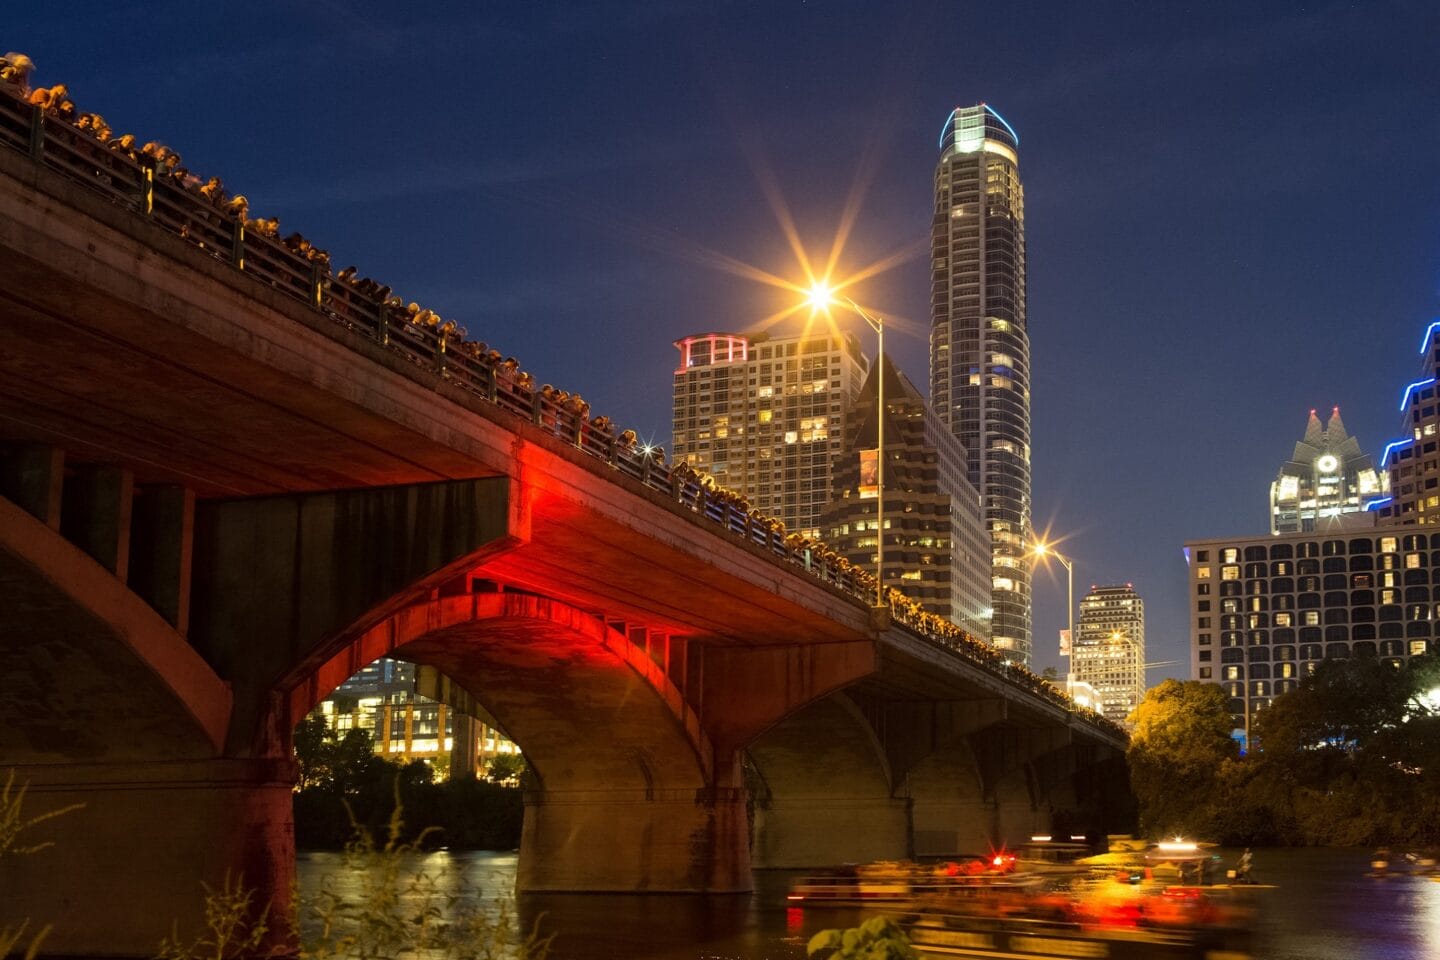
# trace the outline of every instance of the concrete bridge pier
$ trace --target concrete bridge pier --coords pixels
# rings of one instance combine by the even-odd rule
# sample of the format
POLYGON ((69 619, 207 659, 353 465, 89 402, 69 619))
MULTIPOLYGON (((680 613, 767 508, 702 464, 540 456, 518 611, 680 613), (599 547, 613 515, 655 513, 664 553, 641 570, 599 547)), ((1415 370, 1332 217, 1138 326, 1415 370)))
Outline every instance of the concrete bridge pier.
POLYGON ((1050 811, 1042 802, 1041 792, 1036 780, 1036 768, 1043 758, 1069 746, 1072 741, 1070 728, 1029 728, 1003 726, 972 737, 971 743, 979 764, 985 799, 993 808, 992 835, 1011 844, 1024 841, 1034 834, 1049 831, 1050 811))
POLYGON ((529 892, 549 891, 632 892, 658 891, 741 892, 750 890, 746 803, 743 790, 732 788, 694 790, 588 791, 532 791, 527 793, 517 888, 529 892))
POLYGON ((287 760, 188 760, 24 765, 16 769, 17 783, 28 783, 26 813, 30 815, 81 805, 37 827, 27 840, 50 839, 55 844, 32 855, 6 858, 0 890, 6 920, 30 917, 33 928, 54 924, 44 944, 46 954, 154 956, 162 938, 177 929, 186 938, 203 930, 204 880, 217 890, 226 880, 255 894, 253 917, 268 907, 271 927, 283 942, 294 877, 294 840, 292 810, 293 763, 287 760))
POLYGON ((895 796, 889 762, 874 729, 855 702, 844 694, 834 694, 784 719, 751 744, 748 752, 760 779, 755 800, 755 866, 762 868, 803 868, 886 859, 902 859, 911 855, 909 799, 895 796))

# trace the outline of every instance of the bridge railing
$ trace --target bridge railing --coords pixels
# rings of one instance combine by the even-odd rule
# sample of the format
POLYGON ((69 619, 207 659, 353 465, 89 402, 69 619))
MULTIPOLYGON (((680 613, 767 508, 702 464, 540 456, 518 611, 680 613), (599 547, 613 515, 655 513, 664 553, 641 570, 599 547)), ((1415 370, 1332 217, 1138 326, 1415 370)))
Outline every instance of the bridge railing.
MULTIPOLYGON (((244 220, 200 192, 198 179, 177 181, 141 153, 101 141, 78 126, 13 96, 0 93, 0 143, 132 210, 269 287, 311 307, 351 333, 370 340, 505 411, 534 424, 626 476, 673 499, 733 535, 863 601, 873 598, 874 579, 822 545, 786 533, 779 523, 752 510, 738 495, 709 486, 686 464, 666 465, 662 451, 639 443, 632 431, 617 432, 606 417, 590 418, 583 402, 545 387, 539 389, 514 359, 465 338, 463 329, 390 295, 387 288, 366 287, 333 274, 325 258, 307 257, 271 236, 247 228, 244 220)), ((891 591, 891 618, 924 639, 1114 733, 1124 734, 1120 727, 1085 709, 1020 665, 1010 663, 997 650, 891 591)))

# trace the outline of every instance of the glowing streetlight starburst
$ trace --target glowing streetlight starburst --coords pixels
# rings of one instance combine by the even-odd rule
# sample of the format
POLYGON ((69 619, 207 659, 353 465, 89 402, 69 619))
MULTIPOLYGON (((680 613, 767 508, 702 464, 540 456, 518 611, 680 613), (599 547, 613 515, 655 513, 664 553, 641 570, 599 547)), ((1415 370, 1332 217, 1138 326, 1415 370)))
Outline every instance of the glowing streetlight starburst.
POLYGON ((807 301, 813 313, 817 311, 827 311, 829 306, 834 302, 834 292, 824 280, 813 282, 807 294, 807 301))

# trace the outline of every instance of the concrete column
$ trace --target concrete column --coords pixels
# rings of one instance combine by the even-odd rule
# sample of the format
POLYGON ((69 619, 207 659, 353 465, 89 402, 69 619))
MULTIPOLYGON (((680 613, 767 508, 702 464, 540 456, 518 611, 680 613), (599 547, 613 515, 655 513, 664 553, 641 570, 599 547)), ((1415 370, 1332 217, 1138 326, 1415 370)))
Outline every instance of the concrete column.
POLYGON ((911 857, 909 805, 906 799, 886 797, 863 798, 818 795, 813 797, 773 798, 757 805, 755 813, 755 867, 760 868, 802 868, 834 866, 846 862, 866 862, 885 859, 906 859, 911 857))
POLYGON ((743 789, 725 788, 694 790, 653 790, 533 791, 526 794, 517 886, 521 892, 557 891, 616 892, 748 892, 751 887, 746 807, 743 789))
MULTIPOLYGON (((253 761, 213 760, 148 763, 33 765, 16 768, 17 783, 29 783, 25 812, 31 816, 77 803, 85 806, 37 826, 27 840, 53 840, 54 845, 32 855, 8 858, 0 875, 0 899, 7 917, 30 917, 33 924, 55 924, 44 945, 46 954, 96 956, 154 956, 161 939, 177 928, 185 940, 202 931, 204 883, 218 889, 228 874, 256 894, 257 905, 269 904, 271 918, 288 918, 293 879, 292 762, 288 760, 253 761)), ((284 933, 284 922, 271 925, 278 938, 284 933)))
POLYGON ((466 714, 456 712, 452 713, 452 746, 450 764, 450 779, 474 779, 477 774, 477 755, 478 751, 477 736, 478 721, 466 714))
POLYGON ((134 499, 130 553, 129 583, 132 589, 182 634, 187 633, 189 624, 194 525, 195 497, 193 491, 176 486, 142 488, 134 499))
POLYGON ((935 857, 954 858, 964 855, 984 855, 993 847, 998 846, 1001 838, 995 835, 995 812, 993 804, 976 796, 957 795, 915 801, 913 809, 914 852, 917 857, 935 857))
POLYGON ((60 529, 63 481, 64 453, 60 448, 41 446, 25 446, 14 451, 0 461, 0 494, 55 530, 60 529))
POLYGON ((133 501, 133 475, 130 471, 114 467, 84 468, 64 486, 61 531, 65 537, 88 554, 123 582, 128 579, 129 555, 133 501))

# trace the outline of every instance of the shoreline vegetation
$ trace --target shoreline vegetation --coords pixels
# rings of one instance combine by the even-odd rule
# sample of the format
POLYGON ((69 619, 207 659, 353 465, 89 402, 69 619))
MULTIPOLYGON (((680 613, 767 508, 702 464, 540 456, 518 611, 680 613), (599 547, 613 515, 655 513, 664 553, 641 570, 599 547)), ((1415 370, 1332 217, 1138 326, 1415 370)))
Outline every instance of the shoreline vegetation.
POLYGON ((399 764, 375 754, 370 733, 356 728, 339 737, 314 717, 301 723, 294 736, 300 776, 294 799, 295 840, 298 851, 337 851, 347 849, 360 827, 372 835, 385 835, 393 824, 397 809, 404 810, 404 822, 395 841, 426 849, 512 850, 518 848, 523 818, 522 762, 494 763, 485 779, 456 779, 434 782, 434 770, 422 761, 399 764))
POLYGON ((1128 754, 1132 789, 1140 808, 1140 826, 1143 836, 1184 836, 1216 841, 1226 846, 1440 847, 1440 658, 1424 654, 1401 664, 1367 655, 1321 662, 1291 690, 1248 718, 1251 748, 1243 754, 1232 734, 1231 705, 1220 685, 1170 679, 1151 689, 1130 718, 1135 728, 1128 754))

